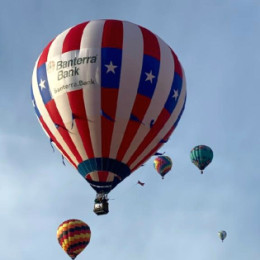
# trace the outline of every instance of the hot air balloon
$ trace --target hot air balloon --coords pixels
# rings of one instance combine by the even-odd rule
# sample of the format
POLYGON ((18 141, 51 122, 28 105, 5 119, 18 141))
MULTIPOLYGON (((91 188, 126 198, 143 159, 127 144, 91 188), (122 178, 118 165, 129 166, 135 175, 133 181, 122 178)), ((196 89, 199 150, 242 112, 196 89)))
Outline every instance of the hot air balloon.
POLYGON ((103 203, 107 203, 107 194, 153 155, 167 141, 179 122, 185 106, 186 96, 186 88, 184 72, 178 58, 168 45, 157 36, 145 28, 129 22, 116 20, 93 20, 77 25, 66 30, 53 39, 45 48, 37 60, 33 71, 31 92, 33 105, 37 116, 42 127, 52 142, 65 158, 70 162, 97 193, 96 201, 100 203, 93 211, 106 214, 108 210, 101 210, 103 203))
POLYGON ((158 156, 158 157, 154 159, 154 167, 158 173, 162 176, 162 179, 164 179, 164 176, 171 170, 172 166, 172 161, 170 157, 166 156, 158 156))
POLYGON ((223 241, 226 237, 227 235, 226 231, 222 231, 224 230, 218 232, 219 239, 220 238, 222 241, 223 243, 223 241))
POLYGON ((203 174, 203 170, 210 164, 213 158, 213 152, 210 147, 209 147, 205 145, 198 145, 191 150, 190 155, 191 161, 201 170, 201 174, 203 174))
POLYGON ((89 243, 91 235, 91 232, 89 227, 87 224, 80 220, 74 219, 69 219, 60 224, 57 230, 57 238, 59 243, 63 249, 71 258, 72 259, 76 259, 77 255, 81 253, 89 243))

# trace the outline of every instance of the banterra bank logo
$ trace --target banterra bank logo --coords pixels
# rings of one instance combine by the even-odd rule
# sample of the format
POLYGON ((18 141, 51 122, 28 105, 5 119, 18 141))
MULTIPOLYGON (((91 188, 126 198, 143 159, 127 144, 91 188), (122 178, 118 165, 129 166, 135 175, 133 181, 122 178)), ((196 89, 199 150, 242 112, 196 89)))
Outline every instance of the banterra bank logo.
POLYGON ((92 63, 96 63, 97 61, 97 55, 93 55, 95 56, 76 57, 72 59, 66 60, 50 61, 47 64, 47 72, 50 73, 56 71, 58 71, 58 80, 60 80, 60 79, 72 76, 79 75, 79 69, 81 69, 77 66, 84 64, 92 63))

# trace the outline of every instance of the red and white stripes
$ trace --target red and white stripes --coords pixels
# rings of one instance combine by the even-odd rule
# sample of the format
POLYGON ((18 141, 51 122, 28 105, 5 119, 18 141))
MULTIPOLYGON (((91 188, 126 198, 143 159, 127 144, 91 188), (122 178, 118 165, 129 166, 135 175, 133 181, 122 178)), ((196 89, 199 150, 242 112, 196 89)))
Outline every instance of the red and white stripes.
MULTIPOLYGON (((173 131, 173 126, 182 110, 185 103, 186 93, 185 77, 177 58, 170 48, 158 37, 147 30, 129 22, 110 20, 97 20, 83 23, 66 30, 49 43, 40 56, 36 63, 32 78, 32 87, 35 103, 41 115, 39 119, 46 133, 54 142, 63 155, 76 167, 83 161, 92 158, 109 158, 118 160, 128 165, 131 170, 135 169, 146 160, 163 144, 159 142, 173 131), (166 110, 165 105, 171 94, 175 77, 182 83, 175 91, 177 95, 173 101, 177 102, 173 111, 166 110), (51 92, 51 98, 47 103, 43 101, 44 90, 51 92), (47 78, 39 78, 37 72, 44 67, 46 71, 47 78), (113 82, 113 76, 116 85, 102 86, 102 82, 113 82), (130 120, 132 115, 138 118, 141 122, 130 120), (152 64, 145 64, 146 57, 152 60, 152 64), (48 82, 49 89, 44 89, 44 84, 39 82, 48 82), (153 127, 149 126, 152 119, 155 123, 153 127), (142 91, 147 85, 147 94, 142 91), (102 112, 108 116, 103 116, 102 112)), ((114 173, 92 173, 91 178, 96 181, 105 180, 101 175, 106 175, 106 181, 111 181, 114 173)))

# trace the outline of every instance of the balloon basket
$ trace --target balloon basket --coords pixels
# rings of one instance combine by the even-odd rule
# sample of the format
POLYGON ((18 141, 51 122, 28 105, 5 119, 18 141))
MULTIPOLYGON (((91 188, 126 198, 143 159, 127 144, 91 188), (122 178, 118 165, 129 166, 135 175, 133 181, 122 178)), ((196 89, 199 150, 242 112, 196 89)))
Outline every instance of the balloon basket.
POLYGON ((103 215, 108 213, 109 211, 109 206, 108 199, 106 197, 102 197, 104 198, 98 199, 96 197, 94 205, 94 210, 92 211, 98 215, 103 215))

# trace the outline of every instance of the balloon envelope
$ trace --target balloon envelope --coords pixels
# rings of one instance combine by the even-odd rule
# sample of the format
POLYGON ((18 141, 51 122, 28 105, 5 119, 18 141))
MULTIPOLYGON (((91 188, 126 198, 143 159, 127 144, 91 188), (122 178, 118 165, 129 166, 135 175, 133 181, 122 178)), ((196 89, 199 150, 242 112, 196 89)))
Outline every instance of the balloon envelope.
POLYGON ((77 255, 81 253, 89 243, 91 235, 91 232, 89 227, 87 224, 80 220, 75 219, 65 220, 62 224, 61 223, 57 230, 57 238, 59 243, 65 252, 73 259, 75 259, 77 255))
POLYGON ((210 147, 209 147, 205 145, 198 145, 191 150, 190 155, 191 160, 201 171, 202 174, 203 172, 203 171, 211 162, 213 158, 213 152, 210 147))
POLYGON ((154 163, 154 167, 158 173, 162 176, 163 179, 165 175, 171 170, 172 166, 172 161, 170 157, 166 156, 157 156, 159 157, 155 158, 154 163))
POLYGON ((35 111, 41 125, 46 133, 65 158, 70 162, 98 193, 108 193, 148 159, 167 141, 177 125, 184 109, 186 97, 186 88, 184 72, 178 58, 168 45, 157 36, 145 28, 129 22, 114 20, 95 20, 80 24, 66 30, 53 39, 46 47, 40 55, 35 65, 32 77, 32 100, 35 111))
POLYGON ((226 237, 227 235, 226 231, 222 231, 224 230, 220 231, 219 230, 218 234, 220 238, 222 241, 223 243, 223 241, 226 237))

